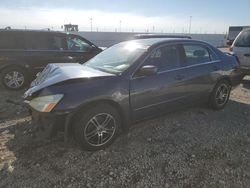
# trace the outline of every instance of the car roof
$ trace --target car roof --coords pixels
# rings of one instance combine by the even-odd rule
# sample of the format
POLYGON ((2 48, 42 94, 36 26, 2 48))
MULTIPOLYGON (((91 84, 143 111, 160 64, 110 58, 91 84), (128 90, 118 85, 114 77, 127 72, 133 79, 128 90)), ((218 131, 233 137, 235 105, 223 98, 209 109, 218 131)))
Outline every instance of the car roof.
POLYGON ((134 38, 135 39, 141 39, 156 38, 181 38, 192 39, 191 36, 183 35, 173 35, 173 34, 171 35, 167 34, 169 35, 165 34, 137 34, 139 35, 135 35, 134 38))
POLYGON ((131 41, 133 41, 144 46, 153 46, 160 45, 165 43, 176 42, 191 42, 207 44, 208 43, 206 43, 202 41, 190 39, 182 38, 150 38, 146 39, 136 39, 131 41))
POLYGON ((0 32, 4 32, 13 33, 11 32, 16 33, 51 33, 62 34, 66 32, 57 31, 45 30, 33 30, 27 29, 29 30, 23 29, 0 29, 0 32))

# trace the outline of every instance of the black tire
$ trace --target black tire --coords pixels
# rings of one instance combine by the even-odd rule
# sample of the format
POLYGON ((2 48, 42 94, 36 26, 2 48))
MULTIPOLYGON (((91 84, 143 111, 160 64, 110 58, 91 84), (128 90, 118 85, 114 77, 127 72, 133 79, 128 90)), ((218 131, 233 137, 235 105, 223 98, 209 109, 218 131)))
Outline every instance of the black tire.
POLYGON ((28 83, 30 79, 30 77, 28 73, 24 68, 16 67, 7 67, 9 68, 5 68, 1 73, 1 81, 3 86, 8 89, 13 90, 18 90, 23 88, 28 85, 28 83))
POLYGON ((79 144, 85 149, 89 151, 94 151, 106 148, 108 146, 114 141, 118 134, 120 130, 121 124, 121 118, 119 114, 115 108, 108 104, 100 104, 89 108, 86 110, 80 112, 75 119, 74 130, 74 137, 79 144))
POLYGON ((231 90, 231 86, 229 82, 226 80, 220 80, 216 85, 210 97, 210 104, 212 108, 212 109, 217 110, 223 109, 227 103, 229 99, 231 90))

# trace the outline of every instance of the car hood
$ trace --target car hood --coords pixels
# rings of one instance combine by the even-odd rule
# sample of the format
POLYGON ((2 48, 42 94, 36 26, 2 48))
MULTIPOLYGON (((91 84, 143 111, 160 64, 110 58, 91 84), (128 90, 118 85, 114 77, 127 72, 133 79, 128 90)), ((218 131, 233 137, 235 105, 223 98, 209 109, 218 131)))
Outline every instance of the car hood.
POLYGON ((103 77, 110 76, 114 76, 113 74, 107 73, 82 65, 75 63, 64 63, 62 64, 48 64, 45 68, 41 73, 38 73, 37 78, 31 83, 31 87, 25 92, 24 97, 25 98, 42 89, 55 84, 65 81, 74 79, 85 78, 103 77))

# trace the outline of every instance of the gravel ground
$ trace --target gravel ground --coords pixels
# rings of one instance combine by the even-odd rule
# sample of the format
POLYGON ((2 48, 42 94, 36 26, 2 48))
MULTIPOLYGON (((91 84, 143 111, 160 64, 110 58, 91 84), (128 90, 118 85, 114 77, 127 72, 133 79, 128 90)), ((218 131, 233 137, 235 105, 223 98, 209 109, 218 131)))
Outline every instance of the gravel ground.
POLYGON ((223 111, 213 111, 205 107, 193 107, 134 125, 127 135, 123 134, 106 150, 91 152, 82 151, 74 142, 65 145, 62 135, 57 136, 54 140, 48 141, 41 140, 33 131, 33 125, 26 109, 21 105, 23 92, 8 92, 0 88, 0 187, 166 187, 184 187, 188 188, 199 187, 249 187, 250 183, 250 76, 243 80, 242 84, 233 91, 229 103, 223 111))

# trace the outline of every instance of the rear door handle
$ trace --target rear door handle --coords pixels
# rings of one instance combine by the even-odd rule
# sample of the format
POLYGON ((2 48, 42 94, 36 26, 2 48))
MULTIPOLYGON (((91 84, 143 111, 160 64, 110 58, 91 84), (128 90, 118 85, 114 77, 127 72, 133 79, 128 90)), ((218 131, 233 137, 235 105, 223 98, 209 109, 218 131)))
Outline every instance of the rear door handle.
POLYGON ((250 54, 244 54, 245 57, 250 57, 250 54))
POLYGON ((177 80, 179 80, 179 81, 184 79, 184 75, 178 75, 174 78, 177 80))

